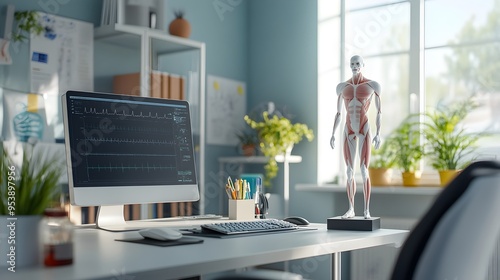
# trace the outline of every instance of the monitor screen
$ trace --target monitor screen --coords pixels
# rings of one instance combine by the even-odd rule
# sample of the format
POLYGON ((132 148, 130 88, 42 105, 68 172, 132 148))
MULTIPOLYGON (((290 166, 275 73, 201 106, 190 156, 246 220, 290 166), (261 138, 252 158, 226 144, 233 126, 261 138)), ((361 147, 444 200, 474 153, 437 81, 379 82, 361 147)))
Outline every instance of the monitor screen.
POLYGON ((65 128, 65 141, 68 169, 68 176, 71 204, 85 206, 117 205, 145 203, 187 201, 194 201, 199 199, 190 117, 189 104, 185 101, 77 91, 68 91, 63 97, 63 113, 65 128))

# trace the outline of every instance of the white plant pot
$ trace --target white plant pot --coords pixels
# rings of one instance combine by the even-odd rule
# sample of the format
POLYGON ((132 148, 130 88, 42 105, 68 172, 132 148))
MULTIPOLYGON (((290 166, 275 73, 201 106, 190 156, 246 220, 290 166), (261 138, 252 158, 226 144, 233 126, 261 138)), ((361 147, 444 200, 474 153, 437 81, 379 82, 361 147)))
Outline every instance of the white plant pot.
POLYGON ((40 262, 40 249, 39 226, 42 216, 39 215, 25 216, 0 216, 0 266, 2 270, 12 268, 16 270, 20 267, 25 267, 38 265, 40 262))

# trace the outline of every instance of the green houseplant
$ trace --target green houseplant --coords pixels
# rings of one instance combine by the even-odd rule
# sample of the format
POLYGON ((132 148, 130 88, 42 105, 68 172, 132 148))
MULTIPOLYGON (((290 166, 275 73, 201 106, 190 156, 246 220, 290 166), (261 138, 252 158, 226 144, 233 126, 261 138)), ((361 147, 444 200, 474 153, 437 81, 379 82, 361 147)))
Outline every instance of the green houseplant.
POLYGON ((396 163, 397 150, 395 148, 390 138, 381 143, 379 149, 371 149, 371 155, 369 168, 370 180, 372 185, 377 186, 391 185, 392 169, 396 163))
MULTIPOLYGON (((16 230, 15 239, 15 251, 16 257, 15 266, 19 267, 36 265, 39 261, 38 256, 39 247, 38 229, 38 225, 46 208, 52 206, 60 193, 60 189, 59 180, 64 169, 62 164, 63 156, 51 155, 51 156, 40 153, 33 153, 33 146, 29 144, 24 144, 23 149, 22 162, 18 165, 15 164, 10 156, 5 150, 2 143, 0 143, 0 150, 1 154, 0 163, 0 227, 5 228, 13 223, 16 230)), ((10 250, 4 246, 0 246, 0 253, 6 255, 9 253, 2 250, 10 250)), ((6 240, 0 240, 0 244, 7 244, 7 235, 0 237, 6 240)))
POLYGON ((2 152, 0 171, 2 175, 0 178, 0 215, 10 215, 9 205, 9 201, 15 200, 15 215, 41 215, 46 208, 57 198, 60 192, 59 180, 63 172, 62 155, 58 157, 54 155, 46 157, 41 153, 33 153, 34 146, 25 143, 22 161, 20 167, 15 165, 7 152, 3 149, 3 145, 0 145, 0 149, 2 152), (8 199, 12 193, 16 199, 8 199))
POLYGON ((37 11, 19 11, 14 13, 14 17, 17 23, 17 31, 11 36, 14 42, 18 41, 21 42, 29 38, 25 34, 34 33, 39 36, 44 29, 39 20, 39 15, 37 11))
POLYGON ((466 133, 465 129, 459 125, 463 120, 477 105, 469 100, 453 104, 446 108, 429 111, 424 114, 425 120, 423 124, 426 141, 426 156, 430 159, 432 167, 440 173, 441 185, 446 185, 448 181, 452 179, 459 170, 469 163, 464 159, 474 151, 474 145, 483 134, 474 134, 466 133))
POLYGON ((395 159, 395 166, 401 169, 402 173, 403 183, 404 186, 414 186, 419 184, 419 164, 424 155, 424 149, 421 143, 421 134, 419 122, 413 119, 417 116, 412 115, 403 120, 402 123, 393 131, 388 140, 397 152, 395 159))
POLYGON ((276 176, 279 169, 276 160, 276 156, 291 152, 293 145, 299 143, 305 137, 308 141, 312 141, 314 137, 313 131, 305 124, 297 123, 293 124, 288 118, 275 115, 271 117, 267 111, 262 114, 264 120, 260 121, 252 120, 247 114, 244 118, 247 124, 252 128, 256 130, 259 140, 260 151, 268 158, 268 161, 264 167, 266 174, 265 173, 264 184, 266 186, 270 186, 270 180, 276 176))
POLYGON ((237 138, 239 139, 239 143, 241 146, 241 150, 245 156, 251 156, 255 155, 256 152, 256 148, 259 142, 258 139, 257 135, 254 130, 245 130, 236 134, 237 138))

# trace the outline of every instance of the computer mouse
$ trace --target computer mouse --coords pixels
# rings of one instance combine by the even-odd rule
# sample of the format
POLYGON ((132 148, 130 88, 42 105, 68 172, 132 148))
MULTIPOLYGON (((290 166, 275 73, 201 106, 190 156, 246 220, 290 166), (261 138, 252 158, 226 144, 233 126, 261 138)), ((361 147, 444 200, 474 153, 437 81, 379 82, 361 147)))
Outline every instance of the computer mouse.
POLYGON ((293 217, 288 217, 283 220, 292 223, 296 225, 309 225, 309 221, 302 217, 296 216, 291 216, 293 217))
POLYGON ((172 240, 176 240, 180 239, 183 235, 179 231, 169 228, 147 228, 149 229, 145 229, 139 230, 139 234, 144 237, 147 238, 164 241, 172 240))

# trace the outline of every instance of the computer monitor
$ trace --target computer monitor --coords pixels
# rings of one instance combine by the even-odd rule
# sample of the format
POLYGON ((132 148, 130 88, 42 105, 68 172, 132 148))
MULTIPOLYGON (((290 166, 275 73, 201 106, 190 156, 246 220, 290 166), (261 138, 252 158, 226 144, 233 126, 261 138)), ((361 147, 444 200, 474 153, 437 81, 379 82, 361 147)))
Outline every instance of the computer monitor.
POLYGON ((185 101, 79 91, 68 91, 62 98, 66 154, 70 199, 71 205, 86 206, 99 206, 96 224, 99 228, 115 231, 140 228, 124 221, 124 204, 137 204, 188 201, 195 201, 199 199, 190 117, 189 104, 185 101))

